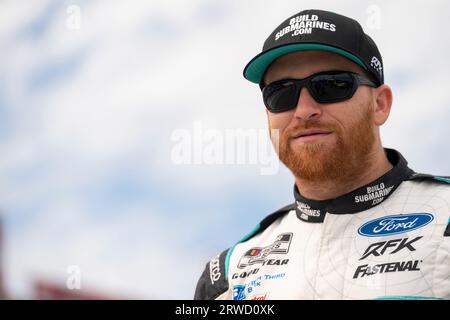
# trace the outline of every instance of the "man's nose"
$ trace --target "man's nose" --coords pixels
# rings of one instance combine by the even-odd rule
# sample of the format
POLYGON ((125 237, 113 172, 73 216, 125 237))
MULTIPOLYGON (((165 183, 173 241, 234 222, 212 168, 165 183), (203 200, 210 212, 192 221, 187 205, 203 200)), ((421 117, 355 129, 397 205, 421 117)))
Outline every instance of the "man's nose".
POLYGON ((301 90, 295 111, 294 116, 300 119, 304 120, 308 120, 312 118, 319 118, 322 113, 322 109, 319 103, 315 101, 305 86, 301 90))

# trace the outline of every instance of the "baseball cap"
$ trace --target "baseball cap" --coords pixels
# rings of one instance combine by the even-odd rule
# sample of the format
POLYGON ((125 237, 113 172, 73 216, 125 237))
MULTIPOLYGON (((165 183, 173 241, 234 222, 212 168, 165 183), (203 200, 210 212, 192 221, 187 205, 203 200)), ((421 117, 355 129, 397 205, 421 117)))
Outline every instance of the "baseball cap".
POLYGON ((373 77, 378 86, 384 83, 383 66, 381 55, 375 43, 363 30, 360 24, 354 19, 329 11, 310 9, 300 12, 288 18, 275 29, 265 41, 261 52, 252 59, 245 67, 243 73, 245 78, 252 82, 260 84, 267 69, 274 60, 283 55, 293 52, 309 50, 317 50, 333 52, 345 57, 369 72, 373 77))

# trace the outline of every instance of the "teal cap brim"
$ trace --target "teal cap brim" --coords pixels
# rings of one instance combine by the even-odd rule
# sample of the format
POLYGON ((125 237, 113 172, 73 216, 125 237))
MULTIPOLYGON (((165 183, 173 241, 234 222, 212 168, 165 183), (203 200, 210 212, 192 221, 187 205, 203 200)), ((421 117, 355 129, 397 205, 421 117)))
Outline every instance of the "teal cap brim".
POLYGON ((297 43, 295 44, 289 44, 274 48, 266 52, 261 53, 251 60, 244 69, 244 77, 251 82, 259 84, 268 66, 277 58, 288 53, 299 51, 314 50, 327 51, 337 53, 354 62, 363 68, 367 70, 367 67, 360 58, 344 50, 328 45, 308 43, 297 43))

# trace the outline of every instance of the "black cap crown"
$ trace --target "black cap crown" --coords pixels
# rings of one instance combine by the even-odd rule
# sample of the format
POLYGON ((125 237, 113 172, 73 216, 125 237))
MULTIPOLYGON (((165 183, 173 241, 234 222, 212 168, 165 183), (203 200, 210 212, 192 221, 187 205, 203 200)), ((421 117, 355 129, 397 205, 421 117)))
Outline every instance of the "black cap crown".
POLYGON ((383 67, 381 55, 375 43, 363 30, 360 24, 356 20, 332 12, 320 10, 304 10, 288 18, 275 29, 269 36, 264 43, 262 52, 253 58, 246 66, 244 70, 244 77, 250 81, 256 83, 260 83, 266 70, 274 60, 281 56, 292 52, 308 50, 320 50, 333 52, 341 55, 354 62, 373 75, 375 81, 380 85, 384 83, 383 67))

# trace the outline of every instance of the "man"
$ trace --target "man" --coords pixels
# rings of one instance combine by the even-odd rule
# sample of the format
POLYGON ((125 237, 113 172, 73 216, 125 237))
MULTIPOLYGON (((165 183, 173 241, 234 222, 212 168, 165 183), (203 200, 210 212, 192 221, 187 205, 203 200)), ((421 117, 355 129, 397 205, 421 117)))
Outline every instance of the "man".
POLYGON ((264 44, 263 51, 250 61, 244 69, 244 78, 260 85, 271 131, 271 138, 278 151, 279 158, 290 170, 295 177, 294 194, 295 202, 269 215, 251 232, 235 245, 211 260, 207 265, 197 285, 195 299, 404 299, 450 298, 450 178, 416 173, 408 167, 406 161, 398 151, 382 148, 379 128, 388 118, 392 102, 392 91, 384 82, 382 59, 376 45, 355 20, 330 12, 318 10, 305 10, 289 18, 273 31, 264 44))

